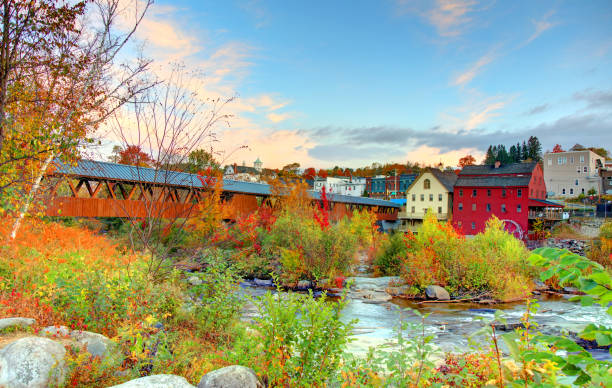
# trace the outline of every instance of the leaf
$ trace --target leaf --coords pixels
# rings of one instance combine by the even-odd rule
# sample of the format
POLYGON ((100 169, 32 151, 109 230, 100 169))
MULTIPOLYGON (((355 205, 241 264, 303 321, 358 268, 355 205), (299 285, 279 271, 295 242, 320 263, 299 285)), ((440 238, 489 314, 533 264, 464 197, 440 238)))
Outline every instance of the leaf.
POLYGON ((599 332, 595 334, 595 339, 600 346, 607 346, 612 344, 612 340, 611 335, 599 332))
POLYGON ((519 358, 519 354, 520 352, 518 346, 519 338, 516 332, 510 332, 512 333, 507 333, 501 336, 504 341, 506 344, 511 355, 514 360, 518 360, 519 358))

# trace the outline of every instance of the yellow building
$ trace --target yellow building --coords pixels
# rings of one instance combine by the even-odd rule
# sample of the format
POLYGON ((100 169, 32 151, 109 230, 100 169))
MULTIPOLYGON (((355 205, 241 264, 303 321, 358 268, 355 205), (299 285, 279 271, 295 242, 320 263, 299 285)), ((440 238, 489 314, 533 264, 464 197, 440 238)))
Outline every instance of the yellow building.
POLYGON ((456 173, 451 171, 440 171, 439 169, 429 168, 418 176, 415 180, 408 188, 406 192, 406 205, 402 212, 399 213, 402 229, 406 230, 415 231, 422 223, 426 213, 430 211, 435 213, 438 219, 445 221, 451 219, 453 204, 453 186, 457 179, 456 173))

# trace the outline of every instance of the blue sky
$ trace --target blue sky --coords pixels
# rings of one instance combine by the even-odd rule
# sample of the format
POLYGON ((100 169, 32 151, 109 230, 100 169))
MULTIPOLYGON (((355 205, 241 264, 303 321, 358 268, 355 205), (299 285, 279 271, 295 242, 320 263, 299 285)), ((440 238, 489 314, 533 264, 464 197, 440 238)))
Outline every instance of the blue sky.
POLYGON ((138 38, 146 40, 146 53, 160 62, 171 60, 202 68, 210 80, 205 93, 240 97, 227 108, 234 117, 230 128, 220 128, 219 150, 229 152, 233 146, 247 144, 250 149, 237 151, 225 160, 251 163, 258 155, 267 167, 278 167, 296 161, 304 167, 358 166, 374 162, 413 161, 453 165, 467 152, 481 157, 489 143, 514 143, 536 134, 548 149, 557 143, 570 148, 574 143, 610 147, 612 143, 612 1, 484 1, 468 0, 424 1, 389 0, 385 1, 171 1, 157 0, 138 38))

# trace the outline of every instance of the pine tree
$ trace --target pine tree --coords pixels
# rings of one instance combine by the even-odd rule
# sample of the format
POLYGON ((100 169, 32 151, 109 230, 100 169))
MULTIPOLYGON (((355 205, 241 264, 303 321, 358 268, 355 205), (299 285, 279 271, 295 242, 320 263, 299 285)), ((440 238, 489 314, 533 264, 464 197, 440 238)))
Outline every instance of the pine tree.
POLYGON ((529 157, 534 161, 538 162, 542 160, 542 148, 541 144, 539 140, 536 136, 530 136, 529 140, 528 141, 528 149, 529 157))
POLYGON ((495 160, 495 156, 493 152, 493 148, 490 144, 487 150, 486 155, 484 162, 485 165, 490 165, 494 164, 495 160))
POLYGON ((502 164, 508 164, 510 160, 509 154, 508 153, 504 145, 500 144, 497 148, 497 157, 496 159, 502 164))
POLYGON ((509 155, 510 161, 511 163, 515 163, 519 161, 519 157, 517 149, 515 145, 512 145, 509 150, 509 155))
POLYGON ((521 160, 523 161, 528 159, 529 157, 529 153, 527 145, 525 141, 523 141, 521 154, 521 160))
POLYGON ((524 157, 523 156, 522 150, 520 142, 517 142, 516 146, 517 154, 517 158, 516 162, 518 162, 522 161, 524 157))

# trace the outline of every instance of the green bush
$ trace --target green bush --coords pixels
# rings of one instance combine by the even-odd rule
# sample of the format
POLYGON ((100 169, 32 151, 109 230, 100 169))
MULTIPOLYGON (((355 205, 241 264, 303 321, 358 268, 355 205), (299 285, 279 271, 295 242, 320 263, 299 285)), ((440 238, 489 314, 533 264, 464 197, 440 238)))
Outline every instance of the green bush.
POLYGON ((393 275, 400 275, 403 260, 406 256, 408 249, 402 233, 393 233, 387 240, 383 242, 383 246, 381 248, 381 253, 374 259, 374 265, 378 273, 386 276, 393 275))
POLYGON ((290 294, 273 294, 269 292, 265 296, 253 301, 257 307, 259 315, 247 332, 237 340, 233 352, 227 355, 229 362, 251 367, 271 387, 287 386, 300 387, 325 386, 338 371, 344 349, 348 341, 354 322, 344 323, 340 318, 340 313, 346 303, 344 299, 338 302, 328 302, 325 297, 315 299, 312 295, 290 294))

